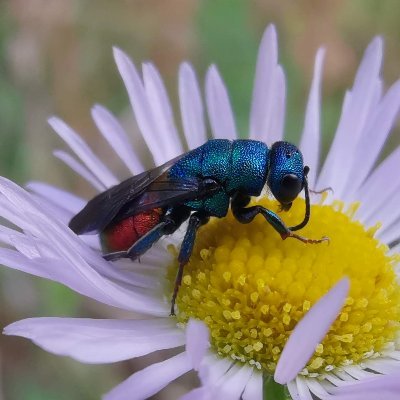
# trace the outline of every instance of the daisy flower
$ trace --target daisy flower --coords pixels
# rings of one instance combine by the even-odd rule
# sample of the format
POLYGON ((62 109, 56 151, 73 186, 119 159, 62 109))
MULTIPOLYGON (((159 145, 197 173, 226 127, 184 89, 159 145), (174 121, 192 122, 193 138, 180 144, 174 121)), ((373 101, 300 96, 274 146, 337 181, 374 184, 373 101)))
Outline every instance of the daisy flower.
MULTIPOLYGON (((310 166, 309 186, 316 190, 332 187, 335 191, 312 195, 311 218, 301 234, 313 238, 330 237, 330 244, 307 245, 292 239, 283 241, 264 219, 258 218, 248 225, 239 224, 230 214, 224 219, 213 219, 199 230, 193 254, 185 270, 178 296, 176 317, 169 317, 170 300, 177 268, 176 253, 182 239, 179 232, 158 242, 137 262, 122 260, 110 263, 102 258, 98 236, 76 236, 67 226, 69 221, 85 204, 85 200, 50 185, 34 182, 27 185, 28 192, 4 178, 0 181, 0 215, 13 225, 0 226, 0 239, 5 245, 0 251, 0 264, 60 282, 79 293, 111 306, 141 314, 144 318, 127 320, 66 318, 33 318, 16 322, 5 328, 5 334, 26 337, 48 351, 89 363, 109 363, 141 356, 162 349, 178 348, 186 343, 184 328, 190 318, 202 321, 208 326, 210 347, 200 364, 209 372, 202 379, 205 388, 215 387, 228 398, 261 399, 266 394, 281 355, 287 366, 291 363, 290 353, 282 351, 296 325, 311 308, 323 296, 345 275, 351 288, 332 302, 322 303, 326 313, 316 313, 327 330, 331 322, 322 318, 341 312, 323 338, 306 338, 310 328, 297 328, 298 346, 315 348, 314 354, 284 388, 282 396, 297 399, 325 398, 330 395, 347 396, 352 391, 337 393, 353 382, 368 382, 377 375, 398 373, 400 366, 399 336, 400 292, 397 273, 400 230, 400 175, 396 173, 400 160, 400 148, 396 150, 383 161, 378 163, 380 153, 395 121, 400 105, 400 81, 384 91, 380 72, 383 54, 382 38, 376 37, 368 47, 356 75, 353 87, 346 93, 336 134, 324 164, 319 168, 320 116, 320 93, 324 49, 318 49, 300 145, 306 164, 310 166)), ((120 49, 114 49, 114 56, 126 88, 139 128, 157 166, 207 141, 206 112, 213 137, 235 139, 238 135, 227 91, 216 66, 210 66, 205 79, 205 103, 192 67, 184 62, 179 71, 179 95, 184 141, 180 137, 162 80, 153 64, 144 63, 141 76, 131 61, 120 49)), ((263 141, 269 145, 283 139, 286 93, 285 74, 278 62, 277 39, 274 27, 270 26, 263 36, 258 57, 249 125, 249 138, 263 141)), ((199 364, 186 354, 193 354, 193 342, 188 350, 137 372, 108 393, 105 400, 141 399, 150 397, 176 378, 199 364)), ((76 155, 60 150, 54 154, 100 192, 118 183, 118 179, 71 127, 57 118, 50 118, 50 124, 76 155)), ((99 130, 132 175, 145 170, 117 119, 103 107, 95 105, 91 113, 99 130)), ((289 212, 280 214, 290 227, 304 218, 304 199, 298 197, 289 212)), ((272 210, 278 210, 277 201, 265 196, 255 201, 272 210)))

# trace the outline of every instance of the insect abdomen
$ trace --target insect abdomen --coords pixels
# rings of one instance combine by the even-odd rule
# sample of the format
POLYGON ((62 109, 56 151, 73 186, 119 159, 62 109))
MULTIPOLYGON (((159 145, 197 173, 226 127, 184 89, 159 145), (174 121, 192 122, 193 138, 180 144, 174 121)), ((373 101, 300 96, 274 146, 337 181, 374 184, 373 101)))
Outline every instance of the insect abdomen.
POLYGON ((160 207, 155 209, 146 211, 136 215, 131 216, 119 222, 110 224, 106 228, 101 234, 101 244, 104 252, 124 251, 129 249, 134 243, 158 224, 163 216, 163 211, 160 207))

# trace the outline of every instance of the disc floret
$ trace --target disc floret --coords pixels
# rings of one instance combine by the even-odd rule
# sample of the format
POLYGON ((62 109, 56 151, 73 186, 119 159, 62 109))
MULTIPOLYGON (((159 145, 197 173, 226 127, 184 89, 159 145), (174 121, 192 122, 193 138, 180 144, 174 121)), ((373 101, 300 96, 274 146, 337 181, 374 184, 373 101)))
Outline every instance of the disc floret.
MULTIPOLYGON (((351 289, 345 305, 326 337, 316 348, 315 354, 303 372, 306 376, 316 376, 348 364, 360 364, 365 359, 378 356, 381 351, 394 346, 399 332, 400 310, 400 290, 394 268, 399 259, 387 255, 387 247, 373 237, 378 227, 367 229, 360 223, 351 219, 358 205, 353 205, 345 211, 344 203, 338 202, 332 205, 313 205, 311 222, 301 232, 308 237, 330 236, 330 244, 308 245, 289 239, 284 241, 260 215, 252 223, 245 225, 238 223, 231 214, 223 219, 214 219, 199 230, 197 241, 190 261, 186 268, 177 300, 178 309, 177 318, 180 323, 186 323, 190 317, 203 320, 209 328, 213 348, 221 356, 247 363, 272 374, 284 346, 291 332, 304 313, 341 278, 345 275, 351 279, 351 289)), ((301 220, 305 202, 298 198, 289 212, 281 214, 289 226, 301 220)), ((273 210, 278 210, 278 204, 274 200, 263 199, 258 203, 273 210)), ((169 274, 173 283, 176 264, 169 274)))

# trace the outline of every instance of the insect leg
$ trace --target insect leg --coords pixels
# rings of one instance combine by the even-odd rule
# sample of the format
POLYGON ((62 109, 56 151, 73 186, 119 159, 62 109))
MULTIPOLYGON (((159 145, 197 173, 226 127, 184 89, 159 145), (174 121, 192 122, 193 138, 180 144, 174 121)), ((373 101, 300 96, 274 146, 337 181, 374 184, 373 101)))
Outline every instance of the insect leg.
POLYGON ((121 258, 130 258, 134 260, 144 253, 156 242, 165 234, 164 231, 169 222, 170 221, 162 221, 153 228, 133 244, 128 250, 112 252, 107 254, 103 256, 106 260, 111 261, 117 260, 121 258))
POLYGON ((179 287, 180 287, 182 279, 184 267, 189 260, 192 253, 196 235, 197 231, 201 225, 203 225, 207 223, 210 217, 199 212, 195 212, 190 216, 188 226, 181 247, 178 257, 179 267, 176 278, 175 283, 173 294, 171 302, 171 308, 170 315, 175 315, 175 303, 179 287))
POLYGON ((184 207, 180 207, 179 210, 177 208, 168 210, 162 221, 154 227, 133 244, 128 250, 109 253, 103 256, 107 260, 111 261, 123 258, 128 258, 135 260, 149 250, 153 244, 157 242, 162 236, 174 233, 179 227, 190 215, 190 210, 184 207))
POLYGON ((260 213, 281 236, 283 240, 289 237, 292 237, 306 243, 319 243, 330 240, 326 237, 322 237, 321 239, 311 239, 298 235, 291 231, 277 214, 272 211, 261 206, 244 207, 248 203, 250 198, 248 196, 238 195, 232 199, 232 210, 235 217, 240 223, 249 223, 260 213))

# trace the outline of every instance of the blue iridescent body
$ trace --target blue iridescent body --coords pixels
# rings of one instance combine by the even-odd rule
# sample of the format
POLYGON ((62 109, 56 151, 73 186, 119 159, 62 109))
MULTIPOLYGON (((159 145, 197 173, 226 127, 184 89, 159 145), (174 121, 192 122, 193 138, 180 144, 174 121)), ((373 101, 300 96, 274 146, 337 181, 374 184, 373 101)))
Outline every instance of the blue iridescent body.
POLYGON ((198 228, 208 222, 210 217, 225 217, 230 206, 234 216, 240 223, 250 223, 256 215, 261 214, 283 238, 292 237, 307 243, 318 243, 327 239, 308 239, 293 233, 306 225, 310 216, 310 208, 307 181, 308 167, 304 166, 302 155, 296 146, 286 142, 276 142, 269 148, 263 142, 252 140, 236 140, 214 139, 191 151, 161 166, 132 177, 95 197, 70 222, 69 227, 78 234, 94 231, 100 233, 107 253, 103 256, 110 261, 125 258, 136 259, 146 252, 151 246, 163 236, 174 232, 188 219, 188 225, 178 258, 180 265, 171 304, 171 314, 174 314, 174 305, 177 293, 182 277, 184 265, 189 261, 198 228), (260 195, 266 185, 281 205, 281 209, 287 211, 301 190, 305 189, 306 207, 304 221, 293 227, 287 227, 276 213, 261 206, 248 206, 251 197, 260 195))
POLYGON ((259 196, 265 184, 268 171, 268 162, 269 148, 262 142, 251 140, 239 140, 231 141, 223 139, 213 139, 198 148, 188 153, 174 164, 168 172, 168 176, 173 179, 185 179, 194 177, 211 178, 220 183, 220 188, 209 196, 199 199, 183 202, 193 210, 204 211, 210 216, 223 217, 227 214, 232 196, 237 192, 253 196, 259 196))

